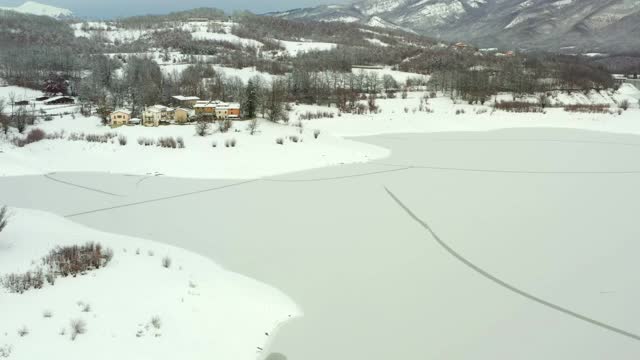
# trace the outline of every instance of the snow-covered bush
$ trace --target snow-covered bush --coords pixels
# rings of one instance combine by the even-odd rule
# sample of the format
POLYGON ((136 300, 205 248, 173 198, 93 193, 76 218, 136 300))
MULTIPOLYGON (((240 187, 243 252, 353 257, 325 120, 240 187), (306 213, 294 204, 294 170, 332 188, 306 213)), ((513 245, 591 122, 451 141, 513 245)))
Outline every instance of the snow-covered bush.
POLYGON ((315 130, 314 131, 314 138, 317 139, 318 139, 319 136, 321 132, 319 132, 321 131, 317 129, 315 130))
POLYGON ((277 138, 276 140, 276 144, 281 145, 285 144, 284 143, 284 139, 282 138, 277 138))
POLYGON ((176 138, 177 146, 180 149, 186 148, 185 147, 184 139, 182 137, 178 137, 176 138))
POLYGON ((9 358, 12 352, 12 347, 9 345, 2 345, 4 346, 0 346, 0 358, 9 358))
POLYGON ((289 140, 290 140, 295 143, 297 143, 301 140, 300 139, 298 136, 294 135, 293 136, 289 136, 289 140))
POLYGON ((71 320, 71 340, 75 340, 76 339, 78 335, 85 334, 87 330, 86 327, 86 322, 81 319, 71 320))
POLYGON ((156 144, 156 141, 153 139, 151 138, 141 137, 137 139, 138 143, 138 144, 142 146, 152 146, 156 144))
POLYGON ((165 268, 170 268, 172 263, 172 259, 167 256, 165 256, 162 260, 162 266, 165 268))
POLYGON ((118 141, 121 146, 126 146, 128 141, 126 136, 122 135, 121 134, 118 138, 118 141))
POLYGON ((162 324, 161 320, 159 316, 154 316, 153 318, 152 316, 151 322, 150 322, 154 328, 159 330, 161 328, 162 324))
POLYGON ((232 139, 227 139, 225 142, 225 147, 229 148, 230 147, 235 147, 237 142, 235 138, 230 138, 232 139))
POLYGON ((8 211, 6 206, 4 206, 0 208, 0 232, 4 231, 3 230, 7 225, 9 216, 8 211))
POLYGON ((171 148, 176 149, 178 146, 176 139, 172 137, 160 137, 157 142, 157 146, 165 148, 171 148))
POLYGON ((540 103, 532 103, 521 101, 502 101, 494 103, 494 109, 510 112, 521 113, 541 113, 544 111, 540 103))
POLYGON ((210 123, 206 121, 200 121, 196 124, 195 128, 196 132, 197 135, 203 137, 208 135, 210 131, 211 127, 210 123))
POLYGON ((593 113, 605 113, 609 112, 610 106, 607 104, 576 104, 572 105, 566 105, 564 108, 565 111, 570 112, 593 113))
POLYGON ((112 258, 112 251, 105 249, 99 244, 91 242, 81 246, 76 245, 70 246, 59 247, 51 251, 48 255, 43 258, 43 263, 49 267, 51 271, 64 277, 69 276, 74 276, 106 266, 112 258))
POLYGON ((18 330, 17 332, 20 337, 23 337, 29 334, 29 329, 25 326, 24 326, 19 329, 18 330))
POLYGON ((14 138, 13 141, 14 145, 21 147, 46 139, 47 135, 44 131, 38 128, 34 128, 28 132, 25 138, 14 138))
POLYGON ((43 287, 45 282, 45 278, 43 269, 39 268, 34 271, 28 271, 24 273, 14 273, 6 275, 0 280, 1 285, 11 292, 21 294, 32 289, 39 289, 43 287))
POLYGON ((43 311, 43 317, 46 318, 52 318, 53 316, 53 312, 50 310, 47 310, 43 311))
POLYGON ((625 100, 620 101, 618 105, 620 108, 626 111, 629 108, 630 104, 628 100, 624 99, 625 100))
POLYGON ((221 120, 219 126, 219 131, 223 133, 224 133, 228 132, 231 128, 233 124, 231 120, 229 119, 223 119, 225 120, 221 120))

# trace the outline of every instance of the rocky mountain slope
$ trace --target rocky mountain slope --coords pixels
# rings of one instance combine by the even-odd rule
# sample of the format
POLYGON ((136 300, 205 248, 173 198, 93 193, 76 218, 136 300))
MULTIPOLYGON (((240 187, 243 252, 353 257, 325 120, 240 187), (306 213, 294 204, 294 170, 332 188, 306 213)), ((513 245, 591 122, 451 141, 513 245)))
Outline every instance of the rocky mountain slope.
POLYGON ((451 41, 470 41, 482 47, 543 48, 548 49, 578 49, 594 51, 626 51, 640 45, 640 26, 637 20, 640 16, 640 1, 636 0, 360 0, 348 5, 329 5, 269 14, 289 19, 357 22, 375 26, 407 28, 423 34, 451 41))

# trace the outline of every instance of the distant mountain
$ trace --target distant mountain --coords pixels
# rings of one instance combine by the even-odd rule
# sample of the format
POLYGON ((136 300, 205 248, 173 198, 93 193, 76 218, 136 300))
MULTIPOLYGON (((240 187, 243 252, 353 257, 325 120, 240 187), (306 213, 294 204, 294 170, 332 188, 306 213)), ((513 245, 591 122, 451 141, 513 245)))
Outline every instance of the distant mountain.
POLYGON ((562 49, 569 51, 584 49, 606 51, 627 51, 637 49, 640 44, 640 1, 636 0, 359 0, 349 5, 325 5, 312 8, 292 10, 268 15, 298 20, 339 21, 359 23, 390 28, 410 29, 422 34, 451 41, 469 41, 483 47, 492 47, 562 49))
POLYGON ((73 16, 73 12, 67 9, 61 8, 56 7, 31 1, 28 1, 23 4, 17 7, 0 7, 0 10, 8 10, 15 11, 20 13, 36 15, 43 16, 47 16, 59 19, 64 18, 69 18, 73 16))

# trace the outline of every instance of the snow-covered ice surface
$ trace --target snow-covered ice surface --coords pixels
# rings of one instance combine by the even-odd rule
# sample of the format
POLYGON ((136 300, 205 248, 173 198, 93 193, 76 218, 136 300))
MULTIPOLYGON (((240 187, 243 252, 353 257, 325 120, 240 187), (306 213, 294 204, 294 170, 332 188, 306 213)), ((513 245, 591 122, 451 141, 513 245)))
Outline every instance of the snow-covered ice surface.
MULTIPOLYGON (((297 144, 288 144, 273 163, 261 163, 260 152, 270 148, 255 143, 245 157, 224 149, 224 156, 186 164, 184 172, 211 164, 221 176, 247 170, 246 180, 190 179, 149 175, 117 175, 72 172, 0 178, 0 199, 9 206, 44 210, 96 229, 129 237, 150 239, 198 253, 228 269, 279 289, 304 311, 305 315, 283 325, 261 355, 276 351, 292 359, 320 360, 337 357, 349 359, 567 359, 598 360, 605 358, 636 360, 640 355, 640 314, 635 309, 640 297, 637 255, 640 249, 637 215, 640 211, 640 164, 640 127, 637 104, 638 92, 626 87, 616 95, 637 100, 622 114, 570 114, 559 108, 548 108, 546 114, 491 113, 487 107, 452 103, 448 98, 429 99, 430 113, 411 111, 419 106, 418 94, 410 94, 408 99, 379 100, 381 114, 303 121, 306 131, 319 128, 331 149, 346 141, 338 136, 355 136, 362 149, 382 149, 385 154, 368 162, 348 163, 294 173, 287 157, 291 153, 313 163, 297 144), (384 190, 389 189, 416 217, 431 227, 437 239, 384 190), (271 171, 271 177, 249 177, 262 166, 271 171)), ((16 304, 20 317, 11 326, 12 336, 27 318, 38 324, 50 298, 38 297, 28 309, 16 304)), ((75 301, 94 300, 95 313, 100 320, 100 300, 87 299, 88 294, 69 302, 66 314, 76 311, 75 301)), ((334 109, 297 105, 292 114, 292 123, 303 112, 334 109)), ((185 162, 171 157, 154 149, 148 161, 185 162)), ((117 261, 112 269, 67 282, 96 280, 119 269, 117 261)), ((157 259, 147 259, 155 276, 163 273, 157 259)), ((129 131, 179 131, 169 127, 154 129, 125 128, 129 131)), ((65 149, 57 157, 77 155, 79 149, 65 149)), ((118 251, 119 261, 138 260, 118 251)), ((42 151, 36 152, 50 162, 59 161, 42 151)), ((191 264, 170 250, 178 263, 191 264)), ((87 169, 86 158, 78 168, 87 169)), ((255 342, 251 335, 240 339, 255 342)))
MULTIPOLYGON (((638 191, 640 136, 578 130, 521 128, 495 131, 381 135, 358 140, 392 149, 390 158, 366 164, 344 165, 252 181, 197 180, 77 173, 0 178, 0 198, 9 205, 50 211, 99 230, 152 239, 191 250, 229 269, 280 289, 304 310, 304 315, 283 326, 268 350, 295 359, 325 359, 335 357, 377 359, 401 358, 422 359, 638 359, 640 342, 545 306, 491 281, 451 255, 385 193, 385 186, 434 229, 441 239, 471 262, 513 286, 566 309, 633 334, 640 334, 640 316, 634 309, 640 299, 637 230, 640 195, 638 191)), ((47 301, 41 300, 27 315, 39 321, 47 301)), ((163 274, 156 260, 150 260, 155 275, 163 274)))
POLYGON ((301 314, 297 306, 277 290, 243 276, 226 271, 209 259, 176 247, 145 240, 96 231, 49 213, 23 209, 11 209, 10 225, 0 234, 0 275, 34 269, 33 264, 57 246, 97 242, 114 251, 114 258, 106 267, 75 278, 59 278, 54 285, 20 294, 13 294, 0 287, 0 301, 2 312, 0 348, 11 348, 10 359, 64 358, 69 359, 177 359, 254 359, 269 340, 265 334, 277 328, 280 323, 301 314), (70 323, 77 319, 85 320, 87 331, 72 341, 70 323), (161 261, 166 256, 171 259, 171 267, 164 268, 161 261), (155 316, 160 319, 159 329, 150 324, 155 316), (22 338, 17 331, 24 327, 30 332, 22 338), (85 313, 83 304, 90 304, 90 311, 85 313), (44 316, 45 311, 51 313, 50 318, 44 316))

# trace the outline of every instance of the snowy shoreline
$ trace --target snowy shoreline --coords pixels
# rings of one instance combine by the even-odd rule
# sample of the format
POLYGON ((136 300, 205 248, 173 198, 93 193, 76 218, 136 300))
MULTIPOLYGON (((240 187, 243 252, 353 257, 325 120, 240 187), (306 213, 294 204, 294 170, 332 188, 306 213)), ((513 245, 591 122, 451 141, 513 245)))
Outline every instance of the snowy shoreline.
POLYGON ((48 355, 56 358, 85 359, 96 346, 103 348, 97 359, 109 359, 126 357, 139 358, 170 359, 178 357, 192 359, 229 358, 253 360, 269 340, 264 334, 273 331, 272 326, 302 315, 298 306, 280 291, 245 276, 225 270, 211 260, 183 249, 153 241, 101 232, 42 211, 10 208, 9 226, 0 234, 0 276, 34 269, 34 261, 58 246, 80 245, 90 240, 114 251, 113 260, 105 267, 74 278, 58 278, 54 285, 45 284, 42 289, 32 289, 22 294, 10 293, 5 287, 0 287, 0 301, 5 309, 11 309, 3 317, 0 330, 5 335, 0 341, 0 347, 11 348, 11 359, 33 359, 48 355), (63 331, 72 319, 82 319, 87 325, 87 331, 72 342, 63 331), (155 316, 161 320, 161 326, 151 326, 145 322, 155 316), (172 261, 167 269, 160 264, 164 255, 172 261), (85 311, 76 307, 75 302, 87 305, 85 311), (234 341, 215 341, 219 338, 234 338, 234 341), (33 345, 47 342, 47 348, 33 345), (17 330, 25 328, 27 335, 17 330))

